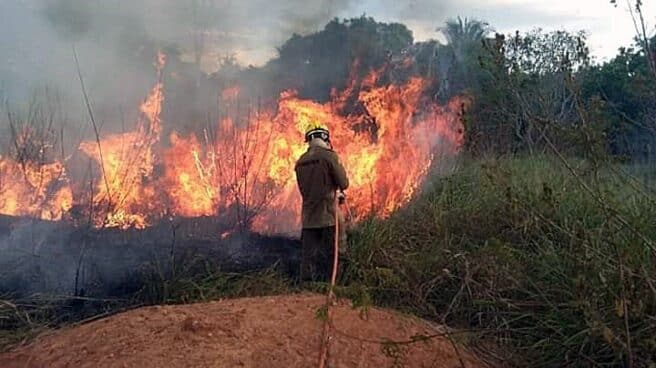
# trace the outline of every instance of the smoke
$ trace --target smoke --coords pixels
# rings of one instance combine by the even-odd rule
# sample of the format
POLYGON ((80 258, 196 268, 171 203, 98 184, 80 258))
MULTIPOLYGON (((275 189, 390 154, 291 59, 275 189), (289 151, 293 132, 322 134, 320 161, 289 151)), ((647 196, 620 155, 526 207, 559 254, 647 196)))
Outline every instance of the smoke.
POLYGON ((204 262, 210 262, 226 272, 239 272, 268 269, 275 266, 292 276, 297 272, 299 257, 297 240, 280 237, 269 237, 246 233, 235 233, 221 239, 215 235, 217 228, 228 226, 212 219, 184 220, 174 224, 161 224, 143 231, 123 231, 111 229, 96 230, 75 228, 62 222, 46 222, 33 219, 0 216, 0 278, 0 296, 24 297, 37 293, 60 295, 83 294, 96 297, 108 297, 117 292, 124 298, 128 290, 137 290, 143 287, 144 277, 149 272, 157 270, 161 277, 172 277, 172 267, 183 269, 197 264, 207 266, 204 262))
POLYGON ((244 64, 260 64, 275 55, 275 47, 280 45, 293 33, 306 33, 319 30, 329 19, 347 10, 352 0, 338 0, 306 1, 292 0, 271 2, 264 0, 242 1, 218 0, 5 0, 0 3, 0 96, 13 104, 22 104, 35 89, 47 85, 63 92, 66 112, 79 120, 86 119, 73 57, 73 46, 79 54, 82 71, 93 103, 99 114, 104 112, 130 111, 145 95, 153 83, 154 75, 152 64, 158 49, 177 52, 183 61, 196 62, 199 55, 205 72, 213 71, 222 57, 233 55, 244 64))
MULTIPOLYGON (((483 2, 479 0, 454 1, 414 0, 404 1, 382 0, 283 0, 279 1, 249 0, 4 0, 0 2, 0 98, 21 102, 37 87, 47 84, 66 92, 68 104, 64 110, 81 120, 85 118, 72 53, 73 44, 78 49, 84 74, 94 105, 100 111, 114 112, 120 109, 128 113, 152 86, 152 63, 157 49, 178 50, 185 61, 196 62, 199 54, 205 72, 214 71, 222 57, 233 55, 243 64, 261 65, 276 54, 276 49, 294 33, 305 34, 319 30, 332 18, 370 15, 381 21, 400 21, 413 29, 416 40, 439 37, 435 30, 448 18, 457 15, 482 18, 503 27, 509 24, 525 26, 556 24, 564 20, 581 22, 579 17, 565 13, 563 5, 554 10, 542 0, 538 5, 517 4, 510 7, 498 2, 483 2)), ((114 116, 106 120, 119 120, 114 116)))
MULTIPOLYGON (((350 11, 364 2, 356 0, 285 1, 175 0, 1 0, 0 5, 0 96, 7 99, 11 105, 22 105, 35 88, 48 85, 62 93, 62 111, 90 131, 72 50, 79 55, 80 67, 102 134, 122 128, 131 129, 130 122, 135 121, 138 102, 145 97, 155 80, 154 60, 158 50, 177 55, 189 66, 200 60, 207 71, 211 71, 221 57, 234 54, 241 63, 262 63, 275 54, 275 47, 280 45, 294 33, 302 34, 320 30, 332 17, 353 15, 350 11)), ((120 243, 117 239, 87 239, 69 229, 61 229, 56 225, 31 223, 0 236, 0 269, 10 269, 7 263, 17 263, 11 275, 29 275, 34 272, 36 280, 57 280, 49 285, 32 284, 31 280, 25 281, 30 291, 54 290, 63 291, 77 289, 73 283, 79 270, 81 252, 85 254, 83 266, 102 270, 101 275, 124 275, 152 255, 135 245, 128 248, 110 248, 115 253, 105 254, 103 249, 84 248, 89 244, 96 244, 100 247, 120 243), (25 255, 25 247, 37 246, 25 255)), ((183 111, 179 104, 192 105, 197 96, 187 91, 184 85, 165 97, 176 104, 175 111, 183 111)), ((412 2, 398 10, 403 14, 409 14, 417 9, 412 2)), ((165 252, 167 247, 159 243, 147 248, 165 252)), ((76 146, 66 131, 67 151, 76 146)), ((182 119, 168 119, 167 124, 188 123, 182 119)), ((168 239, 150 234, 142 235, 153 239, 168 239)), ((186 70, 179 64, 169 69, 186 70)), ((0 119, 0 136, 5 128, 0 119)), ((419 5, 428 7, 428 0, 419 5)), ((187 119, 189 114, 178 114, 187 119)))

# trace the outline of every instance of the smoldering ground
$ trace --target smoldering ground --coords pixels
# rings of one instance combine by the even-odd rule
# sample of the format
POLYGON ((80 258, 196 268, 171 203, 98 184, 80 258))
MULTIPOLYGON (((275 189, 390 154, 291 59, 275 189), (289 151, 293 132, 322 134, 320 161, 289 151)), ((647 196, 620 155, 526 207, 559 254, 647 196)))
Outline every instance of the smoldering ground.
POLYGON ((144 230, 133 230, 76 228, 64 222, 50 222, 33 219, 0 216, 0 295, 21 298, 36 294, 85 296, 97 298, 126 297, 144 287, 143 278, 152 272, 163 278, 173 278, 175 273, 190 267, 197 267, 199 272, 211 264, 213 268, 227 272, 248 272, 274 268, 292 278, 297 273, 299 241, 283 237, 269 237, 234 231, 233 227, 216 218, 178 219, 166 221, 144 230), (216 235, 216 230, 227 230, 222 237, 216 235))

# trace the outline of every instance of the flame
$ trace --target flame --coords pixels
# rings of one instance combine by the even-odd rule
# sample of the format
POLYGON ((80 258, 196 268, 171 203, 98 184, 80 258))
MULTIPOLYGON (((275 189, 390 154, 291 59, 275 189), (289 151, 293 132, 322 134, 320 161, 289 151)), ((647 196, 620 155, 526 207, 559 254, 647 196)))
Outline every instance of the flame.
MULTIPOLYGON (((365 120, 359 115, 342 118, 328 104, 320 105, 313 102, 296 99, 286 100, 280 107, 282 111, 288 113, 297 126, 306 120, 327 121, 335 147, 342 160, 351 181, 349 193, 349 203, 358 219, 370 214, 384 217, 409 201, 425 177, 434 157, 435 148, 440 142, 448 154, 454 154, 462 144, 461 132, 455 103, 447 110, 432 105, 423 114, 418 115, 423 91, 427 83, 416 77, 405 84, 380 87, 372 87, 379 75, 373 71, 362 84, 369 87, 361 90, 358 99, 369 113, 365 120)), ((295 200, 294 209, 301 205, 298 196, 293 195, 295 189, 294 177, 290 172, 277 180, 286 182, 284 193, 274 207, 283 206, 291 200, 295 200)), ((291 166, 298 155, 297 150, 293 155, 283 156, 286 164, 291 166)), ((298 134, 288 136, 289 142, 298 142, 298 134)), ((261 221, 263 225, 272 221, 261 221)))
POLYGON ((381 71, 369 73, 358 86, 352 80, 342 95, 332 91, 332 100, 323 104, 299 98, 294 91, 286 91, 281 94, 275 114, 269 112, 256 115, 245 124, 238 126, 229 118, 219 122, 217 140, 201 148, 196 137, 180 138, 177 134, 171 135, 172 153, 166 162, 168 196, 175 202, 173 212, 184 215, 203 215, 237 205, 257 210, 251 217, 246 216, 254 229, 264 232, 289 232, 300 227, 300 197, 298 193, 293 169, 296 161, 307 148, 302 139, 305 127, 311 122, 324 122, 331 131, 332 139, 351 180, 350 201, 357 219, 373 214, 383 218, 408 202, 424 180, 435 157, 437 147, 442 148, 441 155, 454 155, 462 145, 462 127, 459 114, 461 102, 456 100, 444 107, 422 101, 427 81, 414 77, 404 84, 375 87, 381 71), (345 116, 341 113, 349 96, 359 89, 357 98, 368 114, 345 116))
POLYGON ((218 199, 212 169, 206 167, 202 160, 202 148, 194 135, 186 139, 173 132, 170 137, 171 146, 164 154, 165 162, 177 162, 175 167, 167 166, 165 183, 171 203, 177 215, 189 217, 205 216, 212 215, 216 210, 216 203, 218 199), (179 161, 178 157, 187 158, 179 161))
MULTIPOLYGON (((165 91, 161 79, 166 57, 160 54, 155 65, 159 79, 139 108, 141 114, 133 131, 108 135, 80 143, 79 149, 96 164, 92 195, 72 196, 81 189, 67 181, 65 163, 19 165, 11 159, 0 157, 0 213, 38 217, 51 220, 63 219, 74 204, 90 210, 89 216, 97 227, 144 228, 168 216, 232 216, 237 223, 261 232, 276 233, 294 232, 299 229, 301 200, 295 180, 294 164, 306 149, 303 137, 305 127, 312 122, 321 122, 329 128, 334 146, 346 169, 352 183, 347 196, 356 221, 370 215, 385 217, 409 201, 424 181, 432 164, 443 157, 456 155, 463 142, 461 115, 463 100, 456 98, 443 107, 425 97, 429 81, 416 77, 399 84, 380 85, 384 69, 374 70, 360 79, 356 60, 346 86, 341 93, 333 88, 330 101, 323 103, 300 98, 295 91, 282 91, 276 106, 268 109, 253 108, 246 116, 221 118, 214 129, 197 134, 172 132, 163 143, 161 114, 165 91)), ((239 86, 224 90, 219 102, 232 106, 241 98, 239 86)))
POLYGON ((29 216, 46 220, 61 220, 63 215, 71 209, 73 201, 73 194, 67 183, 65 168, 60 162, 56 161, 51 163, 39 164, 28 162, 21 164, 11 158, 0 156, 0 213, 15 216, 29 216))
MULTIPOLYGON (((119 134, 112 134, 102 139, 85 141, 80 144, 80 150, 95 161, 100 169, 100 177, 96 184, 96 189, 93 199, 95 211, 91 214, 97 227, 144 228, 149 224, 148 218, 161 213, 161 208, 155 207, 156 197, 155 184, 152 180, 155 160, 154 149, 162 130, 160 117, 163 100, 163 84, 160 80, 152 89, 148 97, 140 106, 141 115, 135 131, 119 134)), ((160 53, 157 70, 160 77, 165 57, 160 53)))

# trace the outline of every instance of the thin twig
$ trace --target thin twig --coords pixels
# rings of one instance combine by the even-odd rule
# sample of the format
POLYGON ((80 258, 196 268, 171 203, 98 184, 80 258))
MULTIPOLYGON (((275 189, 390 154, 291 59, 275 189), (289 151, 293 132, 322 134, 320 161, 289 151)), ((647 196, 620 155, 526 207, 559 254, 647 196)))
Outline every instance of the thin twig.
POLYGON ((77 74, 80 82, 82 92, 90 119, 93 127, 97 146, 98 148, 101 169, 106 188, 108 199, 111 204, 111 197, 110 188, 104 164, 104 160, 103 156, 98 127, 96 123, 90 101, 88 96, 83 78, 77 53, 75 46, 74 44, 72 47, 74 58, 76 65, 77 74))

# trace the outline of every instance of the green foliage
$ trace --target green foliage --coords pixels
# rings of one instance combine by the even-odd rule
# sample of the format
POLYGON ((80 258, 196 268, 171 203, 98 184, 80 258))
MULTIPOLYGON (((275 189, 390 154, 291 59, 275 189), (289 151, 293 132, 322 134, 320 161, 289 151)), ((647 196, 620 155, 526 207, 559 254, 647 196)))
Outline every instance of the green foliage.
POLYGON ((561 30, 546 32, 539 28, 522 34, 517 32, 507 38, 504 46, 505 66, 509 74, 516 76, 523 74, 529 78, 542 77, 565 72, 573 72, 587 66, 590 62, 589 50, 587 44, 587 34, 582 31, 574 33, 561 30))
POLYGON ((469 121, 466 127, 468 149, 477 153, 492 152, 502 153, 515 152, 541 152, 552 143, 558 144, 560 148, 571 146, 568 137, 569 131, 582 125, 583 121, 578 108, 589 102, 580 98, 576 73, 590 64, 585 32, 571 33, 563 31, 546 32, 537 29, 529 32, 505 36, 498 34, 492 39, 485 41, 485 52, 478 58, 482 76, 478 79, 480 86, 473 94, 474 105, 470 112, 469 121))
POLYGON ((158 267, 152 267, 143 271, 139 283, 143 285, 142 289, 133 297, 141 303, 154 304, 188 303, 202 301, 215 300, 221 298, 229 298, 280 294, 289 291, 290 281, 281 275, 274 269, 269 269, 257 272, 231 273, 222 272, 220 268, 214 265, 210 261, 202 259, 190 259, 181 261, 179 266, 173 275, 166 275, 158 271, 158 267))
POLYGON ((652 158, 651 152, 654 151, 656 128, 656 81, 650 74, 648 65, 643 50, 631 48, 622 48, 615 58, 601 65, 592 66, 581 73, 581 89, 583 97, 588 100, 597 99, 601 102, 602 119, 608 123, 605 129, 610 152, 614 154, 637 158, 647 157, 652 158))
POLYGON ((320 307, 319 307, 315 313, 315 318, 320 321, 324 322, 327 321, 328 317, 328 306, 324 304, 320 307))
POLYGON ((449 45, 458 48, 479 44, 481 40, 483 40, 491 30, 489 24, 480 20, 457 17, 457 18, 448 20, 443 27, 437 29, 445 35, 449 45))
POLYGON ((404 25, 397 23, 380 23, 369 17, 362 17, 345 20, 335 19, 328 23, 322 31, 305 36, 294 35, 278 49, 279 57, 269 62, 263 69, 265 74, 274 76, 274 84, 282 89, 295 88, 304 96, 322 100, 328 99, 331 89, 335 87, 341 89, 348 80, 350 69, 355 64, 359 65, 357 71, 364 75, 372 68, 378 68, 386 62, 390 54, 397 54, 413 44, 412 32, 404 25))
POLYGON ((537 29, 530 32, 496 36, 484 41, 485 51, 479 57, 478 73, 474 83, 468 81, 467 86, 478 86, 471 90, 474 103, 465 124, 467 149, 476 154, 495 153, 542 153, 556 148, 574 155, 585 155, 582 151, 590 142, 572 141, 572 137, 587 135, 594 138, 595 151, 600 147, 618 158, 627 158, 636 161, 653 159, 656 142, 656 85, 649 55, 656 55, 653 51, 647 52, 653 43, 636 38, 636 48, 622 48, 614 59, 603 63, 594 63, 589 56, 586 33, 559 31, 547 32, 537 29))
POLYGON ((36 329, 31 328, 31 325, 29 315, 13 302, 0 299, 0 352, 5 351, 7 347, 11 346, 35 335, 36 329))
POLYGON ((437 57, 435 67, 438 71, 436 75, 440 84, 440 96, 447 97, 463 93, 475 93, 480 90, 480 85, 485 76, 479 64, 479 60, 484 54, 483 42, 492 30, 487 23, 477 19, 458 18, 447 21, 443 27, 437 28, 449 42, 437 48, 437 57))
MULTIPOLYGON (((360 308, 364 318, 370 305, 392 307, 451 325, 476 330, 474 342, 481 346, 499 346, 509 365, 561 366, 622 365, 648 366, 656 363, 656 265, 653 260, 656 240, 656 196, 622 173, 623 168, 607 163, 607 150, 615 155, 642 156, 653 147, 656 130, 656 92, 653 61, 655 39, 638 38, 637 47, 622 49, 614 59, 598 65, 590 61, 585 33, 533 31, 489 38, 490 26, 481 20, 456 18, 439 29, 448 41, 446 46, 434 40, 413 45, 412 33, 401 23, 381 23, 365 16, 348 20, 331 20, 322 31, 304 36, 294 35, 278 49, 279 56, 261 68, 242 68, 233 57, 226 57, 216 78, 224 88, 239 82, 267 96, 275 96, 283 89, 295 88, 305 97, 326 101, 332 88, 342 89, 354 64, 359 76, 401 57, 414 59, 413 73, 436 80, 431 96, 445 100, 457 94, 467 94, 475 102, 465 119, 466 149, 473 155, 520 153, 534 156, 466 162, 453 176, 441 179, 407 207, 386 220, 369 219, 359 225, 352 236, 350 254, 336 292, 353 300, 354 308, 360 308), (565 152, 571 160, 543 155, 565 152)), ((156 264, 142 271, 135 283, 143 286, 127 300, 114 303, 99 302, 95 313, 144 304, 183 303, 233 297, 293 292, 290 281, 273 270, 242 274, 227 273, 205 260, 187 259, 176 264, 173 274, 164 274, 156 264)), ((0 347, 20 340, 43 328, 86 317, 75 313, 78 307, 89 300, 32 300, 0 302, 0 347)), ((68 36, 76 38, 88 31, 86 17, 71 21, 69 15, 88 12, 79 0, 58 0, 46 10, 48 18, 68 36)), ((398 365, 404 353, 398 343, 380 346, 398 365)), ((327 284, 311 284, 310 289, 325 293, 327 284)), ((317 318, 324 319, 328 310, 317 310, 317 318)))
POLYGON ((656 279, 653 258, 656 235, 654 198, 634 189, 608 169, 597 171, 588 161, 578 160, 564 165, 547 156, 528 159, 507 159, 468 163, 453 176, 440 181, 413 204, 385 221, 373 220, 362 225, 354 236, 351 269, 347 271, 351 282, 366 285, 376 304, 405 310, 455 326, 471 328, 479 331, 477 344, 492 340, 507 353, 506 357, 517 365, 550 366, 600 364, 622 364, 630 353, 635 363, 644 366, 652 363, 656 352, 653 338, 656 327, 656 279))

